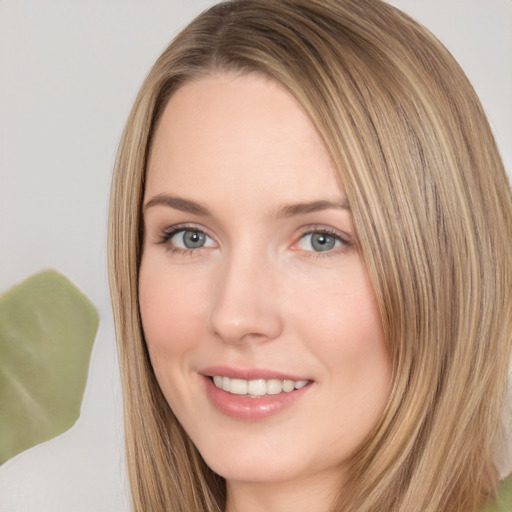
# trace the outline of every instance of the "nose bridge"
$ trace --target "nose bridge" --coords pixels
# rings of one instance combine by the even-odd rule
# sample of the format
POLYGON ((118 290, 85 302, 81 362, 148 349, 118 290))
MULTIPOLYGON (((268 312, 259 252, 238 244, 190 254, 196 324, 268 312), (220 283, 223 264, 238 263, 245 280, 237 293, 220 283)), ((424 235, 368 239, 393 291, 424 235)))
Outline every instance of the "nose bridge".
POLYGON ((215 334, 227 342, 239 342, 251 340, 269 340, 278 337, 282 329, 282 325, 275 286, 275 277, 276 264, 266 251, 257 249, 248 244, 242 244, 227 253, 223 258, 216 280, 210 316, 210 327, 215 334))

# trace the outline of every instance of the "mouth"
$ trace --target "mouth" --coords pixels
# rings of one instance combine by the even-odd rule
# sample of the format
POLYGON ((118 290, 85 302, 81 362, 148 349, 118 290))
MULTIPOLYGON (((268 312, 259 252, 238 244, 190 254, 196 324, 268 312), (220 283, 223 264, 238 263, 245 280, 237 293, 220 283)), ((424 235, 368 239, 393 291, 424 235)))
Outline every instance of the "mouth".
POLYGON ((208 377, 217 388, 233 395, 250 398, 261 398, 267 396, 271 396, 289 393, 303 388, 312 382, 308 380, 297 380, 297 381, 285 379, 257 379, 247 380, 219 375, 208 377))
POLYGON ((295 403, 304 403, 305 397, 311 395, 310 391, 313 387, 314 381, 274 371, 257 369, 245 370, 220 367, 205 369, 199 372, 203 379, 206 393, 212 405, 225 416, 251 422, 268 419, 285 410, 293 408, 295 403))

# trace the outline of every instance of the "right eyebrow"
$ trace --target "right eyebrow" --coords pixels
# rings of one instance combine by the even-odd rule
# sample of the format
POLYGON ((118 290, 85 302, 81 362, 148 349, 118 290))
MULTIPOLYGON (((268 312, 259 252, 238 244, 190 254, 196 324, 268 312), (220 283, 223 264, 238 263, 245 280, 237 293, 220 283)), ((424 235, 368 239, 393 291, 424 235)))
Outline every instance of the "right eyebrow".
POLYGON ((143 210, 146 211, 150 208, 156 206, 167 206, 171 208, 185 212, 203 216, 211 216, 210 211, 204 206, 197 202, 180 197, 166 194, 157 194, 145 203, 143 210))
POLYGON ((345 210, 350 211, 350 206, 346 197, 343 195, 341 201, 319 200, 299 203, 286 205, 280 209, 277 216, 279 217, 291 217, 297 215, 303 215, 329 209, 345 210))

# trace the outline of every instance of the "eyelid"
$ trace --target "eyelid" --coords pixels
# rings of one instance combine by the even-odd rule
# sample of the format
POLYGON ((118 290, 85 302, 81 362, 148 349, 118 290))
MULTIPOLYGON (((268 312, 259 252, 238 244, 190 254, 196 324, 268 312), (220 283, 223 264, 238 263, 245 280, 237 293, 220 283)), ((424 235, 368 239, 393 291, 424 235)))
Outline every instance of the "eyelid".
MULTIPOLYGON (((174 225, 168 226, 160 230, 158 234, 157 233, 158 238, 156 241, 157 244, 164 245, 169 244, 172 238, 177 234, 183 231, 190 231, 202 233, 216 244, 215 238, 208 233, 208 230, 198 225, 191 223, 181 223, 174 225)), ((172 246, 167 249, 173 252, 179 252, 189 254, 200 251, 202 249, 212 247, 210 246, 204 246, 197 248, 185 248, 172 246)))
POLYGON ((310 253, 316 257, 324 255, 326 256, 345 251, 354 245, 352 238, 349 234, 332 227, 324 225, 309 225, 300 229, 291 248, 294 250, 300 250, 306 253, 310 253), (341 247, 336 247, 332 249, 324 251, 310 251, 302 249, 298 247, 299 242, 307 235, 312 235, 314 234, 325 234, 333 237, 341 242, 341 247))
MULTIPOLYGON (((311 257, 327 256, 336 254, 347 251, 354 245, 353 238, 350 234, 335 228, 321 224, 305 225, 298 230, 290 247, 292 250, 301 251, 311 257), (341 243, 341 245, 325 251, 306 250, 299 247, 299 243, 305 236, 313 234, 325 234, 333 237, 341 243)), ((181 223, 175 225, 167 226, 159 231, 156 243, 162 245, 168 245, 173 236, 182 231, 194 231, 202 233, 217 245, 218 244, 214 237, 204 227, 194 223, 181 223)), ((174 246, 170 246, 166 248, 171 252, 191 254, 197 253, 202 249, 208 249, 212 246, 204 246, 196 248, 183 248, 174 246)))

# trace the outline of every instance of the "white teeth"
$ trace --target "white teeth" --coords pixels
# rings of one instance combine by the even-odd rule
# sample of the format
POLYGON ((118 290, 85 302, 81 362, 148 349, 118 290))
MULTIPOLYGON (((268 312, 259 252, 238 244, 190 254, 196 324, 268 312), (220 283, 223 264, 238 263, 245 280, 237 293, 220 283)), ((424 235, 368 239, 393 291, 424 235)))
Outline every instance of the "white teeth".
POLYGON ((275 395, 278 394, 282 392, 282 381, 275 379, 271 379, 267 381, 267 394, 271 395, 275 395))
POLYGON ((309 383, 309 380, 294 381, 290 380, 268 379, 270 380, 258 379, 248 381, 241 379, 233 379, 223 376, 214 376, 213 379, 215 386, 227 392, 238 395, 246 395, 255 398, 267 395, 276 395, 284 392, 288 393, 292 391, 301 389, 309 383))
POLYGON ((262 379, 257 379, 259 380, 252 380, 248 382, 248 394, 255 396, 261 396, 266 394, 267 390, 266 381, 262 379))
POLYGON ((288 392, 290 392, 294 390, 295 389, 295 385, 294 381, 288 380, 284 380, 282 386, 283 391, 288 392))
POLYGON ((230 387, 229 392, 239 395, 243 395, 247 394, 248 390, 248 382, 244 380, 240 379, 231 379, 230 382, 230 387))

